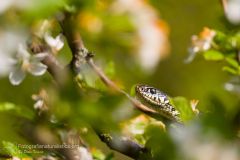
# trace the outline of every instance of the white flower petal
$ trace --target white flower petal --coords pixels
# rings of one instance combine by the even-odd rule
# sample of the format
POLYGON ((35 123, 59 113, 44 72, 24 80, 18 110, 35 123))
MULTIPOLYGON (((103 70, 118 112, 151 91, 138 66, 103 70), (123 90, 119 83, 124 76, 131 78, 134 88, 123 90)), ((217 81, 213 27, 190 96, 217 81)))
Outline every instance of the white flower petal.
POLYGON ((54 38, 48 33, 46 33, 44 37, 44 39, 48 45, 52 48, 56 49, 57 51, 61 49, 64 45, 63 38, 62 34, 59 35, 55 38, 54 38))
POLYGON ((3 53, 0 49, 0 77, 4 76, 9 75, 10 71, 12 71, 12 70, 15 64, 16 65, 18 62, 16 60, 11 58, 10 55, 3 53))
POLYGON ((228 0, 226 5, 225 14, 228 20, 233 24, 239 24, 240 22, 240 1, 238 0, 228 0))
POLYGON ((39 76, 43 75, 46 71, 47 70, 47 66, 41 63, 31 63, 29 68, 28 69, 28 70, 31 74, 35 76, 39 76))
POLYGON ((1 1, 0 4, 0 13, 1 13, 5 12, 9 7, 10 9, 10 6, 14 4, 14 1, 12 0, 9 0, 5 1, 1 1))
POLYGON ((44 35, 44 39, 48 45, 52 47, 56 45, 56 40, 48 33, 47 33, 44 35))
POLYGON ((14 70, 15 71, 10 72, 9 77, 9 81, 10 79, 11 84, 16 85, 18 85, 22 82, 26 75, 24 71, 22 70, 20 69, 22 68, 18 68, 14 70))
POLYGON ((183 61, 186 63, 191 63, 194 59, 196 56, 198 51, 199 51, 197 47, 190 47, 188 50, 189 54, 188 57, 183 61))
POLYGON ((34 109, 41 109, 43 107, 44 103, 44 101, 42 100, 37 100, 35 104, 34 105, 34 109))
POLYGON ((24 59, 29 59, 30 58, 30 54, 27 50, 26 47, 25 47, 21 44, 19 44, 17 58, 24 59))
POLYGON ((32 56, 34 61, 39 61, 37 62, 41 61, 48 56, 48 53, 42 52, 43 53, 39 53, 32 56))
POLYGON ((57 36, 56 39, 56 46, 55 47, 57 51, 61 50, 63 48, 64 44, 63 38, 62 34, 61 34, 57 36))
POLYGON ((78 146, 77 151, 75 155, 73 155, 76 159, 87 160, 93 160, 93 159, 91 155, 87 149, 83 147, 79 147, 78 146))

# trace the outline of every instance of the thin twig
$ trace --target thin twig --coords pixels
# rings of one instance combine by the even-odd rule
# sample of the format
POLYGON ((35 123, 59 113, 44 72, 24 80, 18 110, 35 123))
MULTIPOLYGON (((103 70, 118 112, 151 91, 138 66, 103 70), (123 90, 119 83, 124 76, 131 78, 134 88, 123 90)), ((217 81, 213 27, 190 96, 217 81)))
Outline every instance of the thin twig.
POLYGON ((85 56, 91 58, 86 58, 87 62, 97 74, 104 83, 105 85, 118 92, 124 95, 128 98, 135 108, 136 108, 148 115, 155 118, 159 115, 157 112, 144 105, 134 98, 132 97, 127 93, 119 88, 114 82, 110 80, 102 70, 102 69, 95 64, 92 58, 92 56, 85 56))
MULTIPOLYGON (((87 50, 84 46, 83 42, 78 30, 76 29, 75 24, 74 18, 68 14, 65 14, 64 18, 58 19, 72 52, 72 54, 71 67, 73 71, 77 71, 81 70, 79 63, 84 59, 89 65, 96 73, 107 87, 124 95, 128 98, 133 105, 135 107, 141 111, 155 118, 157 114, 156 111, 150 109, 142 104, 137 100, 133 98, 128 94, 124 91, 119 88, 115 83, 108 78, 101 68, 96 65, 93 59, 93 55, 92 53, 87 51, 87 50)), ((129 139, 113 136, 112 135, 110 139, 102 135, 107 135, 96 131, 97 134, 103 142, 105 142, 109 147, 110 148, 133 158, 137 158, 143 151, 144 149, 145 148, 129 139)))

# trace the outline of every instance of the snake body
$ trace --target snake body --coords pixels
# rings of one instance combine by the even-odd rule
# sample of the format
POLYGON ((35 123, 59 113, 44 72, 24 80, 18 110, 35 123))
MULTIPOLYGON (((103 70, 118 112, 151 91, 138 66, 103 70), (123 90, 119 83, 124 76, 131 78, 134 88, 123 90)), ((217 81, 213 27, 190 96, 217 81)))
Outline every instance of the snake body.
POLYGON ((135 90, 137 98, 145 105, 156 111, 162 116, 165 118, 175 121, 180 122, 180 115, 179 111, 176 110, 173 105, 171 105, 169 97, 166 94, 159 90, 153 87, 146 85, 136 85, 135 90))

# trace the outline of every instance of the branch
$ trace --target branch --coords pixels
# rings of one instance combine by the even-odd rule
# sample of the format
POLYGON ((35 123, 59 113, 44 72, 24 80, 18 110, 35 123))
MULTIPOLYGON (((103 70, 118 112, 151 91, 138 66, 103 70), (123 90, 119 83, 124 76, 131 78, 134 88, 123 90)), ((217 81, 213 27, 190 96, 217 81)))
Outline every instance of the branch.
MULTIPOLYGON (((62 88, 66 81, 67 76, 68 78, 67 72, 60 64, 56 58, 50 51, 47 46, 40 41, 37 37, 33 37, 33 38, 29 46, 34 54, 37 54, 43 52, 47 53, 47 55, 42 61, 42 63, 46 65, 48 67, 48 71, 52 76, 57 83, 62 88)), ((67 159, 71 160, 75 160, 82 159, 81 157, 89 157, 89 159, 93 159, 90 153, 87 149, 86 147, 80 139, 79 134, 70 131, 67 133, 65 133, 66 135, 65 139, 61 139, 63 143, 69 145, 79 145, 78 147, 70 148, 64 148, 53 150, 60 153, 67 159)), ((29 127, 28 125, 27 129, 32 128, 29 130, 24 130, 26 131, 21 134, 25 137, 31 135, 29 138, 34 142, 38 144, 48 144, 50 143, 43 140, 47 137, 41 137, 40 134, 36 134, 36 128, 32 127, 34 126, 29 127), (25 136, 24 133, 28 133, 25 136)), ((58 144, 60 143, 56 140, 57 138, 56 133, 52 132, 51 130, 47 130, 49 137, 53 137, 51 145, 52 144, 58 144)))
MULTIPOLYGON (((96 131, 97 134, 102 141, 106 143, 109 147, 110 148, 128 156, 133 158, 137 158, 145 150, 143 147, 136 143, 128 139, 124 138, 120 138, 116 136, 111 136, 111 139, 107 138, 106 134, 101 133, 96 131)), ((62 73, 63 69, 59 64, 57 60, 54 56, 49 54, 42 62, 43 63, 48 66, 48 70, 49 72, 56 81, 57 83, 61 83, 61 81, 59 81, 59 77, 63 75, 59 74, 62 73)), ((85 59, 87 60, 92 68, 96 70, 96 71, 104 82, 107 85, 111 88, 113 88, 118 91, 122 93, 126 93, 118 88, 111 80, 109 80, 101 70, 101 69, 96 66, 91 58, 93 56, 88 53, 85 59)), ((36 54, 42 52, 46 52, 48 51, 46 47, 39 41, 35 40, 30 45, 31 49, 35 55, 36 54)), ((79 152, 76 150, 72 150, 74 151, 68 150, 63 150, 64 156, 68 157, 68 159, 73 160, 75 160, 74 156, 71 155, 75 155, 79 152)), ((78 64, 79 60, 79 56, 72 56, 74 57, 72 61, 72 62, 76 62, 76 64, 78 64)), ((79 67, 76 65, 74 65, 71 67, 79 67)), ((80 45, 77 45, 74 43, 75 47, 80 45)), ((36 143, 39 143, 38 139, 36 143)), ((35 138, 35 140, 37 139, 39 138, 35 138)), ((29 136, 32 137, 34 136, 29 136)))
MULTIPOLYGON (((77 75, 81 69, 80 65, 83 61, 87 62, 89 66, 93 69, 100 78, 102 81, 108 88, 120 93, 127 97, 135 108, 136 108, 142 112, 150 116, 158 119, 159 118, 159 114, 155 111, 151 109, 144 105, 124 91, 117 86, 113 81, 108 78, 101 68, 96 65, 93 59, 93 54, 86 49, 83 42, 79 32, 76 28, 75 23, 73 16, 69 15, 70 14, 66 14, 60 19, 58 19, 72 52, 72 59, 70 64, 72 71, 74 71, 77 75)), ((100 132, 96 131, 96 132, 100 139, 108 145, 108 147, 132 158, 138 158, 141 153, 146 152, 146 149, 140 145, 130 140, 123 137, 115 136, 111 136, 108 134, 104 134, 100 132)))
POLYGON ((82 55, 77 54, 81 49, 85 48, 81 38, 80 34, 76 34, 78 31, 77 26, 76 28, 75 21, 76 21, 75 16, 67 12, 63 14, 59 14, 57 17, 59 23, 62 29, 62 31, 65 36, 67 40, 67 42, 71 50, 72 55, 72 59, 70 65, 71 70, 76 73, 80 72, 81 56, 82 55))
POLYGON ((72 53, 72 59, 70 65, 72 69, 76 74, 81 70, 80 65, 85 60, 88 64, 95 72, 100 78, 102 81, 108 88, 113 90, 124 95, 125 96, 129 99, 133 106, 142 112, 154 118, 160 119, 159 118, 159 114, 154 110, 144 105, 124 91, 117 86, 113 81, 108 78, 101 68, 96 65, 93 59, 93 54, 86 49, 79 32, 76 27, 74 19, 75 20, 74 16, 67 13, 60 18, 58 18, 58 19, 61 26, 64 34, 71 49, 72 53))
POLYGON ((10 155, 0 153, 0 159, 11 159, 13 157, 10 155))
POLYGON ((47 69, 50 74, 54 77, 54 80, 58 83, 56 84, 62 85, 66 80, 66 71, 60 64, 54 55, 52 54, 51 53, 50 49, 46 45, 42 43, 40 39, 33 35, 31 42, 30 41, 29 47, 31 50, 33 54, 44 53, 42 52, 47 53, 47 55, 42 61, 42 63, 46 65, 48 67, 47 69))
POLYGON ((113 135, 101 133, 98 133, 98 135, 102 142, 106 143, 108 147, 119 152, 132 158, 137 159, 141 156, 140 155, 148 151, 147 150, 145 147, 144 147, 131 140, 126 137, 123 137, 116 135, 113 136, 113 135))

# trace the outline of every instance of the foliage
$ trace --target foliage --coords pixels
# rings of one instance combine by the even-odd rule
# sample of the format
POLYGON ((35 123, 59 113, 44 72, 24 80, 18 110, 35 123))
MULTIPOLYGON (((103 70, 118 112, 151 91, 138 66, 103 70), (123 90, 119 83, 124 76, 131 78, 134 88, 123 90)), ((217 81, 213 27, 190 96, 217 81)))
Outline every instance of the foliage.
POLYGON ((224 18, 224 12, 229 19, 229 12, 223 10, 218 3, 200 0, 179 2, 171 0, 165 1, 144 1, 138 0, 134 1, 60 0, 24 0, 20 2, 16 0, 0 2, 0 59, 0 149, 0 159, 6 157, 14 159, 60 159, 109 160, 128 159, 153 160, 162 159, 166 160, 193 159, 227 159, 236 160, 240 157, 239 152, 240 110, 239 106, 240 84, 240 36, 239 23, 233 25, 224 18), (158 88, 170 97, 170 104, 180 112, 180 123, 165 119, 154 110, 143 104, 136 99, 135 88, 137 84, 147 84, 158 88), (186 60, 189 64, 183 63, 191 34, 191 44, 189 48, 189 56, 186 60), (32 145, 26 154, 20 144, 32 145), (205 25, 209 25, 197 35, 193 35, 205 25), (35 147, 39 154, 33 154, 35 147), (197 58, 200 54, 203 58, 197 58))

